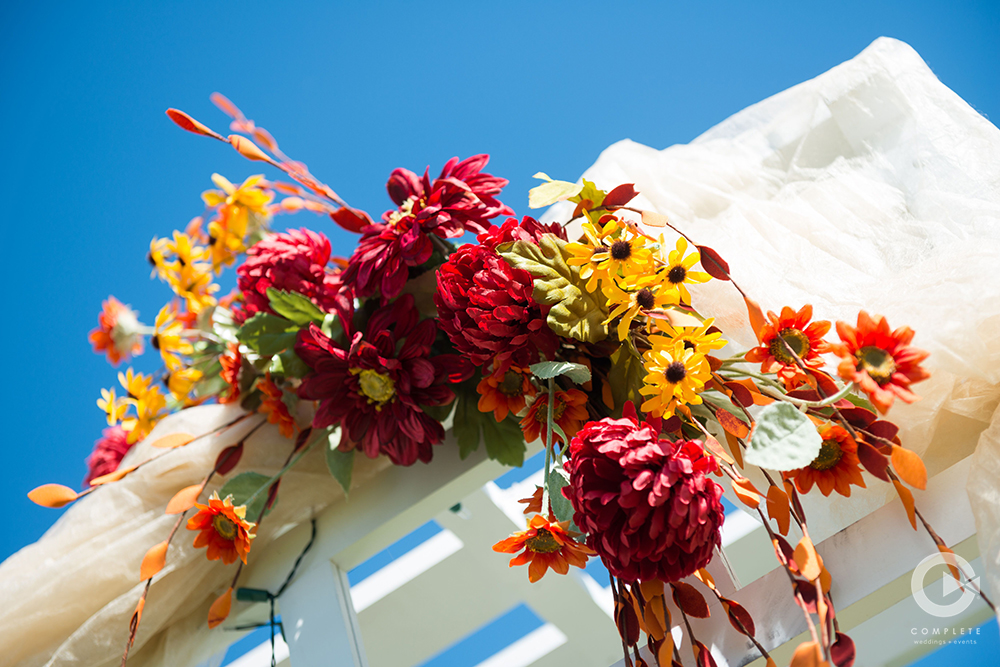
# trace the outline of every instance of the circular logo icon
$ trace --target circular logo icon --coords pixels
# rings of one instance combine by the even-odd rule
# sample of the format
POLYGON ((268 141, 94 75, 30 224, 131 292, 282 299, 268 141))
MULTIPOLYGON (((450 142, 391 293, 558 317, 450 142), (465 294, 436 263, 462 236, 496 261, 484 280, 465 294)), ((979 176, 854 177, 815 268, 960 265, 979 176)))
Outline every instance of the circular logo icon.
MULTIPOLYGON (((927 613, 938 618, 948 618, 963 613, 974 601, 977 595, 967 586, 963 587, 951 575, 948 568, 948 560, 954 559, 953 564, 964 572, 971 572, 972 568, 966 560, 956 554, 949 554, 947 560, 943 554, 937 553, 929 556, 922 560, 913 571, 911 578, 911 593, 920 608, 927 613), (924 579, 934 566, 943 566, 941 600, 947 599, 958 591, 962 591, 962 595, 958 599, 946 604, 931 600, 925 591, 924 579)), ((979 578, 975 577, 972 582, 975 586, 979 587, 979 578)))

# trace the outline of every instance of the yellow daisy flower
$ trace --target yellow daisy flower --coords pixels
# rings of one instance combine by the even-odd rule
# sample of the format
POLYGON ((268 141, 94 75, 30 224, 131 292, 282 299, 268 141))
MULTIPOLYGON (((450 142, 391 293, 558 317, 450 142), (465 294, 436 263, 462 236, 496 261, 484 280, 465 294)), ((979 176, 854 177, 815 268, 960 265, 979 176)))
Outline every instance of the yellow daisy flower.
POLYGON ((608 324, 617 317, 621 317, 617 327, 617 332, 620 340, 625 340, 632 321, 640 312, 660 308, 677 303, 675 291, 660 285, 649 286, 632 289, 622 289, 615 280, 603 287, 603 291, 612 310, 603 324, 608 324))
POLYGON ((682 342, 685 348, 701 354, 708 354, 713 351, 723 348, 729 342, 721 338, 722 333, 718 331, 707 333, 714 323, 714 318, 706 319, 701 327, 674 327, 669 322, 657 318, 652 320, 656 329, 663 335, 654 334, 650 339, 654 346, 672 347, 677 342, 682 342))
POLYGON ((133 418, 124 420, 120 426, 128 432, 127 443, 132 444, 146 437, 160 420, 167 415, 165 398, 158 386, 150 386, 146 392, 135 401, 136 411, 137 416, 133 418))
MULTIPOLYGON (((567 265, 580 267, 580 278, 589 280, 585 287, 589 292, 595 292, 600 281, 608 282, 612 279, 608 272, 611 247, 621 233, 623 227, 620 221, 612 216, 604 216, 597 224, 589 220, 581 225, 585 236, 585 242, 567 243, 566 250, 572 255, 567 261, 567 265)), ((631 245, 626 257, 631 256, 631 245)), ((625 250, 619 249, 619 257, 625 250)))
POLYGON ((166 304, 159 312, 156 318, 154 332, 151 338, 151 345, 158 350, 168 370, 173 371, 180 369, 185 362, 177 355, 191 355, 194 351, 192 345, 182 337, 184 328, 182 324, 176 320, 176 311, 172 305, 166 304))
POLYGON ((663 345, 656 345, 643 356, 647 373, 640 393, 648 398, 641 406, 642 411, 651 413, 656 416, 672 416, 678 404, 687 404, 696 405, 702 403, 699 393, 711 376, 710 366, 704 355, 693 350, 685 349, 684 342, 678 341, 671 347, 663 345))
MULTIPOLYGON (((654 282, 664 282, 677 293, 680 303, 691 304, 691 297, 686 285, 704 283, 711 279, 710 274, 690 270, 700 259, 700 253, 696 251, 684 258, 688 245, 684 237, 679 237, 675 249, 670 251, 664 261, 664 265, 658 268, 654 275, 648 277, 644 280, 640 278, 640 283, 650 284, 654 282)), ((666 251, 667 246, 661 237, 661 253, 666 251)))
POLYGON ((203 376, 202 372, 193 368, 182 368, 172 371, 167 375, 166 382, 169 390, 177 400, 185 403, 193 388, 194 384, 198 382, 203 376))
POLYGON ((201 195, 208 206, 217 210, 218 217, 209 222, 208 230, 211 240, 210 253, 213 270, 217 273, 221 271, 221 266, 232 264, 238 255, 246 250, 245 243, 248 235, 258 231, 265 223, 269 216, 268 205, 273 198, 273 194, 257 185, 264 180, 263 174, 249 177, 238 188, 219 174, 212 174, 212 180, 222 190, 208 190, 201 195))
POLYGON ((149 391, 153 379, 140 373, 135 373, 131 367, 124 373, 119 372, 118 377, 120 383, 127 392, 128 398, 124 400, 133 405, 143 396, 149 391))
POLYGON ((129 407, 127 402, 123 399, 116 396, 115 389, 101 389, 101 398, 97 400, 97 406, 106 413, 107 422, 109 426, 113 426, 119 422, 125 415, 129 407))

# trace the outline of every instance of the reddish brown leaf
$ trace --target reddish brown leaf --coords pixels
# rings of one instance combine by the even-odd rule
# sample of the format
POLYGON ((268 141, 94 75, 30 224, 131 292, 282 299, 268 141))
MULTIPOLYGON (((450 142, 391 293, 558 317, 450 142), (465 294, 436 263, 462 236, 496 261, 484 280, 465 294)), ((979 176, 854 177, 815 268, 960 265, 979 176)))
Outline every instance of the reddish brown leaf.
POLYGON ((57 484, 45 484, 34 489, 28 493, 28 498, 33 502, 43 507, 56 508, 62 507, 71 502, 77 499, 78 495, 76 491, 66 486, 57 484))
POLYGON ((795 580, 795 588, 796 592, 804 604, 808 612, 814 614, 818 613, 816 604, 817 596, 815 584, 811 581, 807 581, 802 579, 795 580))
POLYGON ((672 591, 672 596, 676 605, 688 615, 697 618, 708 618, 710 615, 710 610, 705 599, 699 591, 689 584, 682 582, 675 582, 670 584, 672 591))
POLYGON ((151 446, 158 448, 170 449, 183 446, 194 440, 196 437, 186 433, 175 433, 159 438, 151 443, 151 446))
POLYGON ((692 640, 692 650, 695 656, 697 667, 717 667, 717 664, 708 648, 702 643, 696 640, 692 640))
POLYGON ((135 470, 137 466, 131 466, 94 478, 90 482, 90 486, 98 486, 117 481, 123 478, 135 470))
MULTIPOLYGON (((810 375, 815 379, 817 384, 823 395, 828 396, 833 396, 840 390, 835 381, 825 372, 810 369, 810 375)), ((838 408, 842 407, 846 408, 854 405, 845 399, 841 399, 833 404, 838 408)))
POLYGON ((817 642, 810 641, 800 644, 796 649, 790 663, 790 667, 820 667, 824 663, 820 646, 817 642))
POLYGON ((208 625, 211 630, 223 622, 228 616, 231 609, 233 588, 231 586, 227 591, 213 602, 208 613, 208 625))
POLYGON ((866 470, 873 475, 884 481, 888 482, 890 478, 887 471, 888 467, 888 459, 869 444, 860 440, 857 444, 857 453, 860 461, 866 470))
POLYGON ((903 504, 907 514, 910 523, 915 531, 917 528, 914 497, 911 492, 897 480, 891 480, 903 504))
POLYGON ((731 481, 734 492, 743 503, 752 509, 756 509, 759 505, 761 500, 761 495, 749 480, 745 478, 741 478, 731 481))
POLYGON ((635 644, 639 641, 640 631, 638 617, 632 603, 628 601, 616 605, 615 620, 621 638, 630 646, 635 644))
POLYGON ((172 515, 180 514, 192 508, 195 504, 202 490, 201 484, 196 484, 182 489, 175 494, 168 503, 166 507, 165 514, 172 515))
POLYGON ((170 108, 166 112, 169 118, 176 124, 183 129, 190 132, 219 139, 223 138, 218 134, 203 124, 193 118, 184 112, 177 109, 170 108))
POLYGON ((748 297, 744 296, 745 303, 748 311, 749 321, 752 328, 759 342, 761 341, 761 333, 763 328, 767 321, 759 305, 753 300, 748 297))
POLYGON ((910 450, 904 448, 897 445, 893 445, 891 458, 893 467, 900 478, 911 486, 922 490, 926 488, 927 478, 927 473, 923 462, 919 456, 910 450))
POLYGON ((810 580, 815 580, 820 576, 822 569, 819 558, 814 546, 808 536, 803 536, 794 550, 793 557, 802 576, 810 580))
POLYGON ((731 280, 729 275, 730 269, 728 263, 712 248, 705 246, 697 246, 700 254, 700 261, 706 273, 719 280, 731 280))
POLYGON ((268 490, 268 493, 264 509, 265 511, 270 509, 276 501, 278 490, 282 479, 279 479, 271 485, 268 490))
POLYGON ((246 137, 234 134, 227 137, 227 141, 242 155, 246 158, 253 161, 261 161, 269 163, 273 161, 251 140, 246 137))
POLYGON ((738 406, 747 407, 754 405, 753 393, 742 384, 737 382, 725 382, 724 387, 733 393, 731 397, 738 406))
POLYGON ((297 452, 308 443, 310 437, 312 432, 312 427, 310 426, 300 431, 296 439, 295 446, 292 452, 297 452))
POLYGON ((150 578, 159 572, 164 567, 168 545, 168 542, 164 541, 150 548, 145 554, 141 564, 140 573, 140 580, 144 581, 150 578))
POLYGON ((624 206, 639 194, 635 189, 633 184, 622 184, 609 191, 603 200, 603 206, 609 208, 613 207, 624 206))
POLYGON ((875 413, 859 406, 854 407, 839 409, 840 415, 850 424, 854 427, 860 429, 864 429, 876 419, 875 413))
POLYGON ((331 218, 339 225, 348 231, 356 233, 360 233, 363 228, 372 224, 372 220, 366 212, 360 210, 347 207, 343 207, 330 214, 331 218))
POLYGON ((233 470, 240 460, 243 453, 243 441, 234 445, 230 446, 221 451, 216 460, 215 467, 216 474, 224 476, 233 470))
POLYGON ((856 655, 855 645, 852 639, 844 633, 837 632, 835 641, 830 648, 831 659, 835 667, 852 667, 855 661, 856 655))
POLYGON ((682 422, 678 416, 673 415, 662 423, 662 432, 673 433, 680 431, 682 426, 682 422))
POLYGON ((710 369, 713 373, 722 368, 723 362, 722 360, 718 358, 711 355, 705 355, 710 365, 710 369))
POLYGON ((878 437, 891 442, 896 438, 899 429, 897 425, 887 420, 878 420, 870 423, 864 430, 878 437))
POLYGON ((694 576, 705 585, 711 589, 716 591, 716 587, 714 579, 707 569, 701 568, 695 572, 694 576))
POLYGON ((642 211, 641 216, 641 220, 642 224, 649 227, 660 228, 667 226, 669 222, 668 218, 661 214, 649 211, 642 211))
POLYGON ((790 524, 790 509, 789 498, 782 489, 775 485, 771 485, 768 489, 767 496, 767 511, 769 516, 777 522, 778 530, 782 535, 787 535, 790 524))
POLYGON ((721 602, 728 615, 731 625, 739 632, 751 637, 755 635, 755 624, 749 612, 737 602, 723 598, 721 602))
POLYGON ((794 561, 794 551, 788 542, 781 535, 775 535, 772 541, 773 546, 777 556, 783 556, 784 560, 787 561, 791 570, 796 573, 798 572, 798 568, 794 561))
POLYGON ((749 425, 722 408, 716 410, 715 415, 720 424, 725 430, 738 438, 744 438, 750 433, 750 429, 749 425))

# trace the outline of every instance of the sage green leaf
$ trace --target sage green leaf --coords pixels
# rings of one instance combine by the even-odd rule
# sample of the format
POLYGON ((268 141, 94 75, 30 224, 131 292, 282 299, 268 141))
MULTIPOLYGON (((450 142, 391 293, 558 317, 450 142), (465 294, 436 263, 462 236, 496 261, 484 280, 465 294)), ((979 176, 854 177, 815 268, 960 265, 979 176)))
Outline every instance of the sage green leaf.
POLYGON ((323 430, 326 434, 320 435, 326 440, 320 443, 324 448, 327 466, 331 474, 341 486, 346 496, 349 492, 351 483, 355 453, 354 450, 345 451, 340 449, 341 432, 339 427, 331 427, 323 430))
POLYGON ((620 418, 625 401, 632 401, 637 409, 641 406, 644 397, 639 393, 646 373, 642 362, 642 358, 629 340, 610 356, 611 368, 608 378, 614 404, 613 414, 620 418))
POLYGON ((518 420, 514 416, 509 416, 502 422, 496 422, 492 412, 482 414, 482 422, 483 440, 488 457, 508 466, 519 467, 523 465, 526 446, 518 420))
POLYGON ((237 333, 237 339, 262 357, 272 356, 293 347, 296 341, 297 333, 300 327, 287 319, 267 313, 258 312, 241 326, 237 333))
POLYGON ((478 448, 480 443, 480 414, 476 403, 472 401, 468 395, 462 393, 456 397, 456 408, 453 421, 453 429, 459 448, 460 458, 464 460, 470 454, 478 448))
POLYGON ((245 472, 231 478, 219 491, 219 497, 224 499, 228 496, 232 496, 232 502, 234 506, 247 505, 245 520, 255 523, 259 520, 268 496, 268 490, 266 486, 271 477, 255 472, 245 472), (248 500, 256 494, 251 504, 247 504, 248 500))
POLYGON ((306 297, 296 292, 288 292, 268 287, 266 291, 271 307, 276 313, 301 326, 307 326, 311 321, 319 325, 323 322, 325 313, 321 310, 306 297))
POLYGON ((539 172, 534 177, 548 181, 529 190, 529 208, 533 209, 546 207, 558 201, 566 200, 580 193, 583 189, 583 185, 562 181, 552 180, 546 174, 539 172))
POLYGON ((549 472, 546 486, 549 492, 549 501, 553 512, 559 521, 572 521, 574 512, 572 505, 568 499, 564 497, 561 490, 569 483, 569 478, 568 473, 560 467, 553 467, 549 472))
POLYGON ((581 191, 569 200, 576 203, 582 203, 585 199, 592 204, 587 209, 597 208, 603 205, 607 193, 599 188, 592 182, 582 178, 583 185, 581 191))
POLYGON ((751 464, 777 471, 790 471, 808 466, 819 455, 822 445, 822 439, 811 420, 789 403, 779 401, 764 407, 760 412, 744 457, 745 461, 751 464))
POLYGON ((560 335, 591 343, 600 341, 608 336, 607 327, 604 323, 608 315, 607 302, 601 295, 588 292, 585 288, 585 282, 580 278, 578 267, 570 267, 566 261, 571 255, 565 248, 566 243, 552 234, 545 234, 540 239, 538 245, 522 240, 497 246, 498 253, 513 267, 525 270, 535 278, 533 292, 533 299, 540 304, 552 306, 547 317, 548 326, 560 335))
POLYGON ((591 373, 589 368, 582 364, 567 362, 547 361, 533 364, 528 368, 534 376, 540 379, 545 380, 559 376, 564 375, 577 384, 582 384, 591 380, 591 373))

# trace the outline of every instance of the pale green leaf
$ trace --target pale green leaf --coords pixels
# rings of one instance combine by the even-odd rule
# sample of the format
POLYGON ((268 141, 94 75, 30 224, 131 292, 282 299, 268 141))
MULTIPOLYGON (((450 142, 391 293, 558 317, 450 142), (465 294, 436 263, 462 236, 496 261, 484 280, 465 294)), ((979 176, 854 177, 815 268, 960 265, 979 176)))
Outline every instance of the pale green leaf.
POLYGON ((789 403, 778 401, 764 407, 759 414, 744 456, 746 462, 760 467, 778 471, 790 471, 808 466, 818 455, 822 446, 822 439, 811 420, 789 403))
POLYGON ((529 369, 534 376, 540 379, 545 380, 559 376, 564 375, 577 384, 582 384, 591 380, 591 373, 589 368, 582 364, 567 362, 549 361, 532 364, 529 369))
POLYGON ((288 292, 268 287, 267 294, 271 308, 278 314, 301 326, 307 326, 311 321, 320 324, 324 321, 325 313, 321 310, 306 297, 295 292, 288 292))
POLYGON ((611 355, 611 368, 608 378, 614 403, 613 415, 621 416, 624 403, 631 400, 637 409, 642 405, 643 397, 640 393, 645 375, 645 371, 641 357, 630 340, 611 355))
POLYGON ((535 209, 545 207, 560 201, 566 200, 580 193, 583 189, 583 185, 562 181, 552 180, 537 186, 529 190, 529 208, 535 209))
POLYGON ((602 205, 607 194, 606 192, 596 187, 594 183, 583 178, 583 186, 580 192, 576 195, 570 198, 570 202, 581 203, 586 200, 592 203, 588 208, 596 208, 602 205))
POLYGON ((341 434, 340 427, 324 430, 328 431, 324 442, 320 443, 324 446, 326 463, 329 470, 332 475, 342 487, 346 495, 350 490, 355 452, 354 450, 345 451, 340 449, 341 434))

